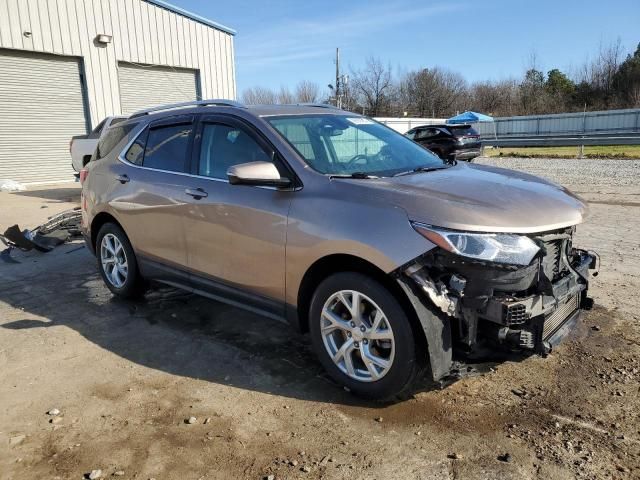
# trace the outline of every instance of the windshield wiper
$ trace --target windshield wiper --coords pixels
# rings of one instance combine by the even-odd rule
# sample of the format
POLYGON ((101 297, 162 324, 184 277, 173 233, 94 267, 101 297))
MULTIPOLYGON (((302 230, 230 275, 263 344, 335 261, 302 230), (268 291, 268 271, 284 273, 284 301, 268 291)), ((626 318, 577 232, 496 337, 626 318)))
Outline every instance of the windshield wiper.
POLYGON ((428 172, 450 168, 449 166, 440 166, 434 167, 423 166, 412 169, 413 170, 404 171, 394 174, 393 177, 407 175, 415 173, 428 172))
POLYGON ((370 175, 364 172, 354 172, 350 174, 333 174, 329 175, 329 178, 342 178, 363 179, 372 179, 379 178, 379 177, 372 175, 370 175))

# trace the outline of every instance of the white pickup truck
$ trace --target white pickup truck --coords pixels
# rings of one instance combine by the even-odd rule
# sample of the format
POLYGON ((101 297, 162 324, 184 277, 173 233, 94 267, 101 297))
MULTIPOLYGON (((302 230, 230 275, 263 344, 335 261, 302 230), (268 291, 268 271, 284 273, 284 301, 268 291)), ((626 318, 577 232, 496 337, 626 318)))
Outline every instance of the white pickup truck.
POLYGON ((96 148, 99 139, 104 131, 106 131, 110 126, 120 122, 128 117, 123 116, 108 116, 94 128, 93 131, 87 134, 73 136, 69 145, 72 161, 72 165, 75 171, 79 172, 89 161, 96 148))

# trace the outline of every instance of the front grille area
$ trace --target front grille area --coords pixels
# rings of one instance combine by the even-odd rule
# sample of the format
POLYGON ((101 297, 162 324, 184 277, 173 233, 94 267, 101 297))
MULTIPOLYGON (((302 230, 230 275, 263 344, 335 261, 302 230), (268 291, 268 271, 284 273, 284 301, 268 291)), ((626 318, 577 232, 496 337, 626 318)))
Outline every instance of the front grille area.
POLYGON ((505 321, 506 325, 512 325, 524 323, 529 317, 527 313, 526 305, 522 304, 513 304, 515 305, 510 305, 507 309, 505 321))
POLYGON ((568 299, 565 304, 560 306, 545 319, 543 329, 543 340, 546 340, 558 330, 569 316, 579 308, 579 303, 580 295, 578 294, 568 299))
POLYGON ((543 268, 546 275, 549 280, 554 281, 558 279, 562 270, 561 264, 562 260, 562 250, 564 242, 563 240, 554 240, 552 241, 544 242, 546 253, 543 259, 543 268))

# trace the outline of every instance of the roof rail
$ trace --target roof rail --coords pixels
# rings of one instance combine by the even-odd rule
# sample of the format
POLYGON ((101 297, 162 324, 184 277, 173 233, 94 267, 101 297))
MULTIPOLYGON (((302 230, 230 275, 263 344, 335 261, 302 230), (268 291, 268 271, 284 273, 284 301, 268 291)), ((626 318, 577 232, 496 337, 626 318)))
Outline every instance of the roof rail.
POLYGON ((339 109, 335 106, 330 104, 307 103, 298 103, 294 105, 300 106, 313 107, 319 108, 334 109, 339 109))
POLYGON ((145 109, 135 112, 128 117, 133 118, 156 112, 181 108, 212 105, 217 106, 225 106, 239 108, 245 108, 243 104, 232 100, 222 99, 210 99, 206 100, 203 100, 184 102, 170 104, 153 107, 145 109))

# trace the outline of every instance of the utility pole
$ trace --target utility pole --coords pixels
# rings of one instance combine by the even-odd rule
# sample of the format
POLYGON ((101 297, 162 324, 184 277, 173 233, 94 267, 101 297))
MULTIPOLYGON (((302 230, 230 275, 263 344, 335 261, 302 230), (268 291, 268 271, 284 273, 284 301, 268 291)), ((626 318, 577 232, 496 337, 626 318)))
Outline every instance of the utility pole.
POLYGON ((336 107, 341 108, 342 99, 341 98, 340 78, 339 55, 339 48, 336 48, 336 57, 335 61, 336 65, 335 94, 336 98, 336 107))
MULTIPOLYGON (((339 48, 336 48, 336 52, 335 63, 336 67, 335 74, 335 83, 327 85, 332 92, 335 99, 335 107, 342 109, 343 107, 343 99, 346 98, 348 92, 347 87, 349 79, 349 75, 340 74, 340 65, 339 48)), ((349 106, 347 103, 347 109, 349 106)), ((348 97, 347 102, 348 104, 348 97)))

